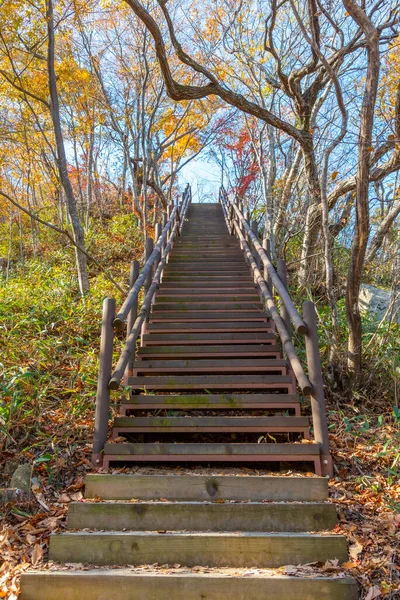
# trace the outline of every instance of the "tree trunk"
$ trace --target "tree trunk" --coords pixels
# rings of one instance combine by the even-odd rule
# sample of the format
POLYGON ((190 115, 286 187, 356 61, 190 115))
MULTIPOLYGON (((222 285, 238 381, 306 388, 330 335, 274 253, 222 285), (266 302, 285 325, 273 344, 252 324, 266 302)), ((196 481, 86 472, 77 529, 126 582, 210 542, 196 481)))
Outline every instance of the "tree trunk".
POLYGON ((369 200, 368 196, 374 115, 379 79, 380 64, 379 43, 379 33, 366 14, 354 0, 343 0, 347 10, 353 18, 363 30, 367 44, 367 69, 366 82, 361 113, 361 121, 358 145, 358 162, 356 180, 356 215, 355 232, 347 278, 346 301, 346 310, 349 326, 348 351, 348 368, 355 382, 359 380, 361 369, 362 345, 362 325, 359 307, 359 295, 361 280, 369 234, 369 200))
MULTIPOLYGON (((49 85, 50 97, 50 109, 57 149, 57 163, 60 180, 64 190, 75 241, 80 247, 84 248, 85 241, 83 228, 78 215, 76 201, 70 179, 68 173, 66 156, 61 125, 58 93, 56 81, 55 66, 55 46, 54 31, 53 8, 52 0, 46 0, 46 11, 48 38, 48 48, 47 61, 49 85)), ((75 247, 79 287, 82 295, 89 291, 89 285, 86 256, 75 247)))
POLYGON ((313 272, 313 256, 315 253, 315 248, 320 230, 321 222, 320 216, 321 190, 318 172, 316 164, 315 155, 311 134, 309 143, 302 146, 302 152, 310 202, 307 213, 306 225, 304 234, 299 273, 299 283, 305 287, 309 286, 313 272))

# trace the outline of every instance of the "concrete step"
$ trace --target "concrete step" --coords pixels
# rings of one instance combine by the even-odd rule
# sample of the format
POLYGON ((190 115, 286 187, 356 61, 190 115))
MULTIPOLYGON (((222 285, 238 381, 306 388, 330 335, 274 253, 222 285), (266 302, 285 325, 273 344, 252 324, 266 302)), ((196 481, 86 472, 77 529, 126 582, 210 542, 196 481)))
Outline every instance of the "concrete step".
POLYGON ((86 475, 85 498, 100 498, 104 500, 151 500, 163 498, 173 501, 201 501, 220 500, 280 502, 323 502, 328 499, 328 479, 320 477, 267 476, 213 475, 157 475, 123 474, 112 475, 106 474, 90 474, 86 475))
POLYGON ((58 562, 76 562, 97 565, 107 565, 178 564, 190 567, 199 565, 221 567, 225 566, 270 568, 338 559, 340 563, 347 561, 347 543, 345 537, 333 534, 318 535, 305 533, 222 533, 174 532, 169 533, 141 532, 102 532, 88 533, 84 532, 55 534, 50 537, 49 559, 58 562))
POLYGON ((237 531, 250 532, 302 532, 331 530, 337 525, 336 507, 329 503, 241 503, 180 502, 176 503, 162 501, 138 502, 86 502, 69 503, 68 522, 68 529, 89 529, 107 531, 157 531, 161 530, 172 531, 186 530, 193 531, 233 532, 237 531))
POLYGON ((357 584, 354 579, 349 578, 309 577, 305 578, 286 576, 275 573, 259 576, 247 572, 243 577, 234 573, 220 574, 189 572, 182 573, 141 571, 136 573, 131 569, 105 570, 91 570, 48 572, 29 572, 22 575, 22 592, 20 600, 90 600, 203 600, 309 600, 318 598, 318 600, 355 600, 359 598, 357 584))

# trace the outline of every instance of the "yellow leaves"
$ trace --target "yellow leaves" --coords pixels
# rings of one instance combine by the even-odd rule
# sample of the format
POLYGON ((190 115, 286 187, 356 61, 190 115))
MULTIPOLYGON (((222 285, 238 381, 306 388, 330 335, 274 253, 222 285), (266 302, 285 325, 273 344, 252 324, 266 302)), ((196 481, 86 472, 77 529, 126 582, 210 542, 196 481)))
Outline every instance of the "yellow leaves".
POLYGON ((339 171, 336 171, 332 172, 331 176, 331 180, 334 181, 335 181, 339 173, 339 171))

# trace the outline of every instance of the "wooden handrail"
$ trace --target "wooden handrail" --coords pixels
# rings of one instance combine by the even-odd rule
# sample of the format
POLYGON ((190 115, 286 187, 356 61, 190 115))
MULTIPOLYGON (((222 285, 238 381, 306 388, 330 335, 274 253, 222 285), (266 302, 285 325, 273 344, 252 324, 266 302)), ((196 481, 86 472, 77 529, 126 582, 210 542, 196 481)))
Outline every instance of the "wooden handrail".
POLYGON ((255 249, 258 253, 264 266, 267 270, 270 276, 272 283, 286 308, 292 322, 297 332, 298 333, 304 335, 307 331, 307 326, 297 310, 284 285, 275 270, 264 249, 261 245, 247 222, 241 212, 235 204, 231 203, 238 218, 243 226, 255 249))
POLYGON ((139 293, 141 288, 151 274, 152 266, 161 255, 164 243, 175 221, 179 224, 182 220, 179 211, 183 211, 187 204, 191 196, 189 186, 187 186, 183 195, 180 207, 177 205, 172 208, 171 214, 160 236, 155 245, 134 285, 130 290, 127 296, 114 320, 114 327, 119 330, 123 329, 125 325, 127 317, 137 299, 139 293))
MULTIPOLYGON (((132 360, 134 356, 136 347, 136 341, 140 334, 142 325, 145 321, 150 310, 153 297, 160 283, 162 273, 175 238, 178 233, 180 225, 180 221, 176 219, 175 223, 170 233, 168 242, 165 247, 162 258, 159 261, 158 265, 147 292, 140 310, 133 324, 131 329, 128 333, 125 346, 119 358, 115 369, 109 381, 109 389, 113 390, 118 389, 127 366, 132 360)), ((190 193, 184 195, 181 207, 181 223, 183 222, 191 197, 190 193)), ((162 234, 158 240, 162 241, 162 234)))
POLYGON ((304 395, 310 395, 312 392, 312 385, 309 380, 304 371, 295 349, 291 340, 290 334, 287 330, 285 324, 280 315, 276 307, 272 296, 259 269, 251 251, 240 229, 238 223, 234 222, 234 226, 237 234, 241 242, 247 259, 252 269, 254 275, 255 281, 259 286, 262 294, 266 302, 267 307, 275 324, 280 337, 281 341, 298 383, 304 395))
POLYGON ((172 243, 179 225, 176 222, 171 233, 171 237, 165 249, 164 254, 158 266, 153 278, 150 286, 140 310, 126 341, 125 347, 120 356, 114 371, 109 382, 109 388, 114 390, 118 389, 126 367, 134 356, 136 347, 136 341, 140 334, 142 326, 150 310, 153 297, 159 286, 161 275, 169 253, 172 247, 172 243))

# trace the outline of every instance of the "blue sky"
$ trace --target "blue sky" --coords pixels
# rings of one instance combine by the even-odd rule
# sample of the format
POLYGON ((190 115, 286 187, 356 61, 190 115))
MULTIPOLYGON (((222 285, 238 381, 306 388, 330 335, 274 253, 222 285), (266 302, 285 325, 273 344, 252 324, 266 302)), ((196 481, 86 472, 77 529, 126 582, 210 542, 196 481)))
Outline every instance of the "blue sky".
POLYGON ((193 202, 216 202, 218 197, 218 192, 220 185, 220 169, 214 162, 210 162, 199 156, 184 167, 180 173, 180 179, 182 183, 190 183, 192 190, 193 202))

